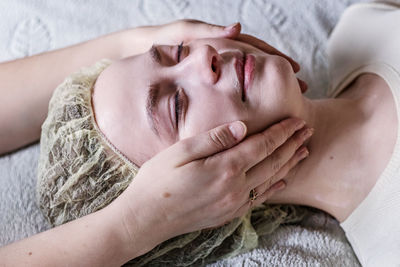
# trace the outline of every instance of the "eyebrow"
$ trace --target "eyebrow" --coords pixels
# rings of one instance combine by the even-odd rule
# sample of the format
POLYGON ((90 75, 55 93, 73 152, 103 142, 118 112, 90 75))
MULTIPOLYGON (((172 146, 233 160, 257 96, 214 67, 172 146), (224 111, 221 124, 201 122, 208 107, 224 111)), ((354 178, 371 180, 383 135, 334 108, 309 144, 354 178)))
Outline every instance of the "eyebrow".
POLYGON ((160 53, 154 44, 153 44, 149 51, 152 61, 158 64, 161 64, 161 55, 160 53))
POLYGON ((157 125, 157 121, 155 117, 154 116, 154 110, 156 106, 158 99, 159 91, 160 87, 159 84, 151 84, 149 87, 146 99, 146 111, 147 117, 150 127, 157 136, 160 136, 158 130, 156 126, 157 125))

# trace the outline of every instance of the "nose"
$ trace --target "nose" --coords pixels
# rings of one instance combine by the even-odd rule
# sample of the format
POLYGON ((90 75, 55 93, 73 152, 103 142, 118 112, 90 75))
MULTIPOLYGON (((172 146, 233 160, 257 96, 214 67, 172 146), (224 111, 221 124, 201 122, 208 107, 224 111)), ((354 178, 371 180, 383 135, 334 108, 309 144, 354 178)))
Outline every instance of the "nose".
POLYGON ((193 51, 192 58, 192 63, 195 67, 196 71, 202 78, 203 82, 207 85, 212 85, 217 83, 219 79, 221 73, 221 69, 222 57, 218 53, 212 46, 208 45, 204 45, 198 48, 193 51))

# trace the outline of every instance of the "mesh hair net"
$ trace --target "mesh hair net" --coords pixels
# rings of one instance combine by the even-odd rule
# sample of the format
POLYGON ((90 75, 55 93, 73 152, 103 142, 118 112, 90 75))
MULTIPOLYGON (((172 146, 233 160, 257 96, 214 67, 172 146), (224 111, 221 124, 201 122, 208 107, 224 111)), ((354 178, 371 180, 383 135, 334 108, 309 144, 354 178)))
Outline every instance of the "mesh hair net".
MULTIPOLYGON (((67 78, 54 92, 49 105, 48 116, 42 127, 39 164, 38 168, 37 199, 40 208, 51 225, 56 226, 78 218, 94 212, 106 206, 121 194, 134 178, 139 169, 106 140, 96 125, 91 102, 91 95, 93 86, 99 74, 111 63, 104 59, 91 67, 83 69, 67 78)), ((130 261, 127 265, 138 266, 147 265, 156 266, 160 265, 185 266, 196 264, 200 265, 226 257, 233 256, 258 246, 258 236, 269 234, 282 224, 300 221, 307 212, 305 208, 286 205, 261 205, 243 217, 234 220, 226 225, 217 228, 199 231, 175 237, 163 243, 144 255, 130 261)))

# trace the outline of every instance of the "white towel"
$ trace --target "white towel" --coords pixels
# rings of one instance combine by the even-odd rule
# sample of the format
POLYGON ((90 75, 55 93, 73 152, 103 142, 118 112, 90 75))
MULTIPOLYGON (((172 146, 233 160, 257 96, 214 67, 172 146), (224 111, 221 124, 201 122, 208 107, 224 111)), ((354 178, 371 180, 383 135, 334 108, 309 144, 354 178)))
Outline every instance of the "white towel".
MULTIPOLYGON (((226 25, 238 21, 242 22, 244 32, 258 36, 294 58, 303 65, 299 76, 309 83, 310 89, 307 94, 311 97, 323 96, 328 83, 325 49, 328 36, 344 9, 352 3, 364 1, 352 0, 304 0, 300 1, 288 0, 245 0, 241 1, 225 0, 220 1, 210 0, 193 1, 185 0, 144 0, 132 1, 128 0, 110 1, 91 0, 81 1, 77 0, 61 1, 1 0, 0 8, 0 62, 70 45, 104 34, 129 27, 151 24, 158 24, 181 18, 193 18, 226 25)), ((215 263, 211 266, 289 266, 293 265, 332 266, 358 266, 359 264, 336 221, 322 213, 318 213, 309 217, 302 225, 282 227, 269 237, 261 239, 260 247, 242 255, 215 263)), ((0 245, 4 245, 47 229, 48 226, 37 207, 35 201, 36 168, 39 152, 39 145, 35 144, 12 154, 0 157, 0 245)))

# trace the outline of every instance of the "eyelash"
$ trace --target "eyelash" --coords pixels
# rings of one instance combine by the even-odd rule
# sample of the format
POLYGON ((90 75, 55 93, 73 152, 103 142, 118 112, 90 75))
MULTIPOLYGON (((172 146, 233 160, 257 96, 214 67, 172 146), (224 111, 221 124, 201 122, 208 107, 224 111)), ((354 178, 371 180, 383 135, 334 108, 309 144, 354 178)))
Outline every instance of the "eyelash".
POLYGON ((178 123, 182 113, 182 108, 183 102, 180 96, 181 96, 180 92, 182 91, 179 89, 178 89, 175 94, 174 98, 175 102, 175 119, 177 129, 179 123, 178 123))
MULTIPOLYGON (((181 98, 181 89, 178 89, 175 94, 174 98, 175 102, 175 116, 176 126, 178 129, 179 122, 182 112, 182 106, 183 102, 181 98)), ((183 47, 183 41, 178 45, 177 54, 177 61, 179 64, 180 60, 181 54, 183 47)))
POLYGON ((183 41, 178 45, 177 54, 177 62, 180 62, 181 53, 183 48, 183 41))

